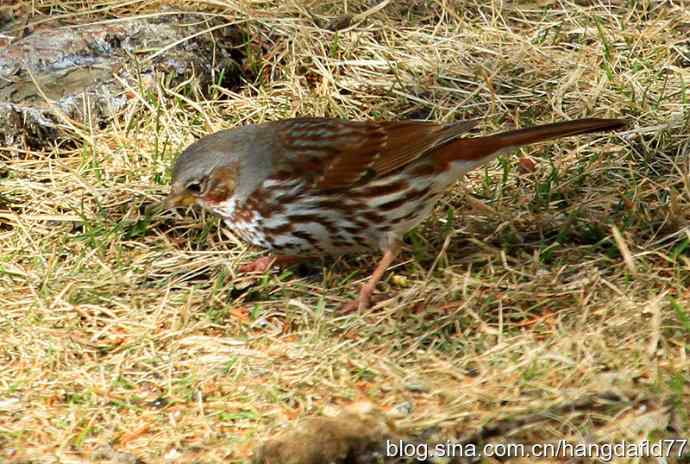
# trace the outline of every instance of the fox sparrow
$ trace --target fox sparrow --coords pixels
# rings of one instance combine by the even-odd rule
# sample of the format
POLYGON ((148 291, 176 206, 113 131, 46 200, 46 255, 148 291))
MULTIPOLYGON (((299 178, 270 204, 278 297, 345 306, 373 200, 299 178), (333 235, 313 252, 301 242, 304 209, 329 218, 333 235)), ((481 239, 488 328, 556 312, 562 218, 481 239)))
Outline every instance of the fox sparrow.
POLYGON ((271 250, 277 257, 265 257, 242 267, 240 271, 264 271, 275 263, 288 263, 300 258, 351 253, 374 249, 383 250, 383 256, 359 296, 347 309, 367 308, 374 288, 399 251, 403 234, 422 221, 445 190, 465 173, 493 159, 499 152, 523 145, 561 137, 622 128, 626 122, 616 119, 585 119, 562 122, 475 138, 460 137, 476 125, 478 121, 467 121, 447 125, 414 121, 386 122, 360 122, 323 118, 297 118, 221 131, 205 137, 192 144, 179 157, 174 165, 172 189, 165 202, 168 207, 187 206, 195 203, 220 215, 235 233, 250 243, 271 250))

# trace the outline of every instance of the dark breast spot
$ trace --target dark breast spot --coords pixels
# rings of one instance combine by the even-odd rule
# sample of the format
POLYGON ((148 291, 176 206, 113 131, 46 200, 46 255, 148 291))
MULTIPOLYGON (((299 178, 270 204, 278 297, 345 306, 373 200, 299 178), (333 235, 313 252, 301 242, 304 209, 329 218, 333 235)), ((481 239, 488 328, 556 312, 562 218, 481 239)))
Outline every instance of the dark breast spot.
POLYGON ((383 222, 385 220, 384 216, 376 212, 371 210, 368 210, 361 214, 362 217, 371 223, 375 223, 374 224, 383 222))
POLYGON ((297 238, 301 239, 305 241, 313 246, 317 246, 318 242, 314 236, 310 233, 306 231, 298 230, 296 230, 291 233, 291 235, 297 238))
POLYGON ((407 196, 403 196, 397 199, 392 200, 382 204, 377 207, 378 210, 384 212, 388 212, 392 210, 398 209, 410 200, 407 196))
POLYGON ((236 209, 231 219, 234 223, 241 222, 250 222, 253 217, 253 211, 250 209, 245 207, 236 209))
POLYGON ((414 190, 405 192, 400 198, 379 205, 377 209, 384 212, 391 211, 399 208, 408 202, 412 202, 418 200, 422 198, 429 193, 430 189, 431 188, 427 187, 420 190, 414 190))
POLYGON ((267 235, 280 236, 285 235, 289 233, 293 230, 293 224, 287 222, 282 225, 270 228, 264 228, 264 233, 267 235))
POLYGON ((346 232, 350 234, 358 234, 362 232, 362 227, 360 226, 346 226, 342 229, 346 232))
POLYGON ((383 196, 395 193, 401 191, 406 190, 409 186, 408 182, 403 180, 392 183, 374 186, 367 187, 363 188, 361 192, 359 192, 357 196, 364 197, 374 197, 383 196))
POLYGON ((357 205, 351 202, 345 201, 341 199, 335 198, 330 198, 328 199, 322 199, 317 203, 316 208, 319 209, 335 211, 340 211, 346 214, 354 214, 357 209, 357 205))
MULTIPOLYGON (((398 224, 402 222, 407 222, 417 218, 424 213, 425 207, 426 209, 428 199, 418 205, 414 210, 407 214, 400 217, 397 217, 390 220, 390 224, 398 224)), ((434 199, 430 200, 433 201, 434 199)))
POLYGON ((369 243, 368 242, 363 236, 359 235, 353 235, 353 241, 362 247, 367 248, 365 247, 369 247, 369 243))
POLYGON ((269 189, 260 188, 254 191, 245 201, 244 208, 254 210, 263 217, 267 219, 275 215, 278 215, 284 212, 287 204, 294 202, 299 194, 286 189, 282 186, 278 188, 272 187, 269 189))
POLYGON ((333 247, 338 248, 349 248, 351 247, 353 243, 349 241, 341 240, 333 240, 331 243, 333 247))
POLYGON ((318 214, 293 214, 288 218, 291 223, 298 224, 303 224, 312 223, 317 224, 323 226, 326 231, 331 234, 336 234, 339 230, 335 223, 329 219, 318 214))
POLYGON ((295 173, 290 170, 279 170, 271 175, 268 179, 277 182, 278 184, 272 186, 269 190, 277 190, 285 188, 278 183, 282 182, 286 182, 286 183, 290 181, 295 180, 295 173))

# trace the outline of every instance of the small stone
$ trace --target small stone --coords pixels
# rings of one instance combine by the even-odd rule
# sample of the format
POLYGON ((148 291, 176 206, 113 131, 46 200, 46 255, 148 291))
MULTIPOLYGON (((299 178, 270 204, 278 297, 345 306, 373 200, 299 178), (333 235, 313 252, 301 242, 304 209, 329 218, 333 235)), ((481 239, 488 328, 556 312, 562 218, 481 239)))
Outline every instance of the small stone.
POLYGON ((394 406, 389 412, 389 416, 396 418, 400 418, 410 415, 413 410, 413 406, 411 402, 405 401, 394 406))
POLYGON ((428 393, 430 390, 428 386, 420 382, 416 381, 412 381, 405 384, 405 387, 408 391, 416 393, 428 393))

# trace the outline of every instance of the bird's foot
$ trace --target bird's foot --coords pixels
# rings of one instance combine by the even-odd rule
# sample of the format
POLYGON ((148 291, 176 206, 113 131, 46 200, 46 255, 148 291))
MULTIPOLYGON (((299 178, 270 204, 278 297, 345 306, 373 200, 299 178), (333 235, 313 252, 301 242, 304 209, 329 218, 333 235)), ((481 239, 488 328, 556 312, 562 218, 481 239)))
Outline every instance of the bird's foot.
POLYGON ((288 266, 299 262, 302 258, 295 256, 276 256, 270 255, 258 258, 253 261, 242 265, 238 268, 238 272, 243 273, 265 273, 275 266, 288 266))
POLYGON ((348 314, 356 312, 363 312, 370 308, 374 304, 386 298, 384 296, 380 295, 376 297, 372 296, 375 286, 364 285, 360 291, 359 297, 346 303, 338 310, 338 313, 343 314, 348 314))
POLYGON ((378 263, 374 271, 360 291, 359 297, 343 306, 339 312, 345 314, 357 311, 362 312, 368 309, 371 305, 372 295, 378 283, 387 269, 391 264, 395 258, 401 245, 397 242, 384 251, 384 255, 378 263))

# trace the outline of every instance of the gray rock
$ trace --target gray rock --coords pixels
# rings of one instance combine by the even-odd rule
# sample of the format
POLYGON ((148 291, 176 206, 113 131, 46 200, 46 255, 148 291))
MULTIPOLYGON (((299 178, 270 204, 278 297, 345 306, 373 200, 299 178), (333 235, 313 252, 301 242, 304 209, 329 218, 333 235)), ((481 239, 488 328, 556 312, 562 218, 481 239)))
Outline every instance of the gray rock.
POLYGON ((202 86, 207 86, 223 69, 227 80, 237 76, 240 66, 233 58, 232 48, 242 40, 241 33, 232 27, 222 27, 220 22, 204 21, 204 17, 193 13, 177 13, 160 16, 156 19, 137 19, 106 23, 66 26, 49 23, 23 37, 18 34, 14 38, 6 32, 2 36, 11 38, 9 45, 0 49, 0 142, 6 145, 23 144, 34 146, 41 146, 60 138, 68 120, 96 127, 124 107, 132 95, 116 76, 138 91, 143 91, 155 85, 155 73, 165 73, 172 76, 173 83, 187 78, 193 73, 200 78, 202 86), (178 44, 152 59, 147 59, 157 51, 178 42, 178 44), (198 33, 221 25, 221 27, 194 37, 198 33), (87 121, 87 115, 92 117, 93 121, 87 121))

